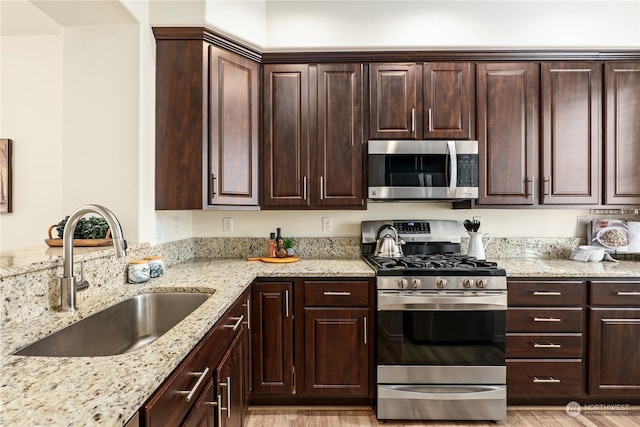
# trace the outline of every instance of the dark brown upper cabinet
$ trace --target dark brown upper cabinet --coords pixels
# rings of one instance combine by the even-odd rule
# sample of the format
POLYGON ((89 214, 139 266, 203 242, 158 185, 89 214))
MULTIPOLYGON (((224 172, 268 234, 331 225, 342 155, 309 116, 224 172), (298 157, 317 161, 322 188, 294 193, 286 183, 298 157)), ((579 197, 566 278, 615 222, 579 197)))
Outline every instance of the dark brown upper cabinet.
POLYGON ((448 138, 469 139, 471 134, 471 87, 470 64, 466 62, 447 63, 401 64, 370 64, 370 139, 443 139, 448 138))
POLYGON ((207 200, 209 205, 234 205, 257 206, 259 190, 258 183, 258 163, 259 91, 258 87, 259 75, 259 65, 240 56, 209 45, 210 93, 210 107, 209 172, 210 183, 207 200))
POLYGON ((359 64, 266 64, 263 71, 263 127, 262 196, 261 207, 267 209, 272 208, 364 208, 363 135, 363 66, 359 64))
POLYGON ((552 205, 597 205, 601 203, 602 117, 602 64, 597 62, 542 62, 541 67, 541 94, 542 113, 541 117, 542 141, 542 203, 552 205))
POLYGON ((156 39, 156 156, 155 191, 156 209, 178 210, 227 208, 238 209, 258 207, 258 173, 259 55, 237 45, 234 53, 219 47, 216 43, 230 46, 229 42, 218 38, 202 28, 153 28, 156 39))
POLYGON ((640 80, 640 62, 631 63, 605 63, 605 188, 605 204, 629 204, 636 205, 640 204, 640 80))
POLYGON ((309 73, 307 64, 293 64, 291 65, 265 65, 263 69, 263 131, 262 170, 262 193, 261 206, 267 208, 291 208, 310 207, 310 199, 308 193, 308 182, 311 173, 309 153, 309 73))
POLYGON ((438 139, 446 138, 467 139, 471 137, 470 123, 471 113, 471 83, 470 64, 466 62, 455 62, 451 63, 423 63, 423 109, 422 113, 423 129, 423 138, 428 139, 438 139))
POLYGON ((479 144, 479 167, 480 183, 478 204, 532 205, 537 203, 535 188, 535 182, 538 176, 538 119, 539 67, 534 62, 524 63, 479 63, 476 69, 477 113, 477 132, 479 144))
POLYGON ((370 121, 370 139, 417 139, 417 135, 422 135, 422 121, 415 118, 419 107, 417 93, 419 86, 417 64, 370 64, 370 105, 369 109, 370 121))

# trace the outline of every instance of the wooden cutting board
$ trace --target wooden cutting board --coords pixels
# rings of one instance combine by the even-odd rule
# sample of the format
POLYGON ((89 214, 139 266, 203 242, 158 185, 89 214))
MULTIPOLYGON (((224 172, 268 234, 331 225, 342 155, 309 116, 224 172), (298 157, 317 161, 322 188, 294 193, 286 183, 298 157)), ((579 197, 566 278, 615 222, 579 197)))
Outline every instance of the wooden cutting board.
POLYGON ((300 258, 296 256, 292 256, 290 257, 281 258, 263 257, 250 257, 246 259, 249 261, 260 261, 270 263, 289 263, 296 262, 300 260, 300 258))

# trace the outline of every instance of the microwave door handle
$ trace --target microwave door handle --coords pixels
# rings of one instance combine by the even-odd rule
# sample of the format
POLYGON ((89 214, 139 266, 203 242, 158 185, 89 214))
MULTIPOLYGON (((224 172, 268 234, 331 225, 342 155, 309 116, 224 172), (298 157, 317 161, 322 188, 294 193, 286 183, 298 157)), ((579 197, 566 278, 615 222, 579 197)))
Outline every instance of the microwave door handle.
POLYGON ((451 175, 449 187, 448 192, 448 196, 452 198, 456 198, 457 173, 457 162, 456 141, 447 141, 448 154, 450 162, 450 167, 451 175))

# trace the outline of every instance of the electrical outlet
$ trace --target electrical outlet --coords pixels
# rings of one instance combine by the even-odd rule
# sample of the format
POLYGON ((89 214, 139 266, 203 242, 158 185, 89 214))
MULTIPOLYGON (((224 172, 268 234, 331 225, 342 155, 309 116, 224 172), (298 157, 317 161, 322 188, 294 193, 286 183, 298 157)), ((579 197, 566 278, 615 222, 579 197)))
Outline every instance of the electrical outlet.
POLYGON ((322 220, 322 231, 324 232, 328 232, 332 230, 332 217, 323 217, 322 220))
POLYGON ((223 232, 232 232, 233 230, 233 219, 230 217, 226 217, 224 218, 223 219, 223 232))
POLYGON ((586 216, 577 216, 577 225, 579 229, 584 229, 589 223, 586 216))

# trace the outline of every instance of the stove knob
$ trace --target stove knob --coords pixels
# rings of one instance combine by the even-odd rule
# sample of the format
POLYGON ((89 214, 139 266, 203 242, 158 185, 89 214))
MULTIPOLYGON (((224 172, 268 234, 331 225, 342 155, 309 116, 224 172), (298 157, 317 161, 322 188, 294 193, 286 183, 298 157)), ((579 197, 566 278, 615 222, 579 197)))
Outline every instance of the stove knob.
POLYGON ((398 287, 402 289, 408 289, 409 287, 409 281, 406 279, 399 279, 397 283, 398 283, 398 287))
POLYGON ((437 287, 441 289, 446 287, 447 285, 447 280, 445 279, 439 278, 441 279, 437 279, 436 283, 437 287))
POLYGON ((466 288, 468 289, 472 287, 473 283, 473 281, 472 280, 467 278, 468 279, 463 279, 462 283, 464 288, 466 288))
POLYGON ((479 288, 486 288, 488 281, 485 279, 478 279, 476 282, 476 287, 479 288))
POLYGON ((416 288, 415 289, 423 287, 422 286, 422 280, 420 279, 412 279, 411 286, 412 284, 412 288, 416 288))

